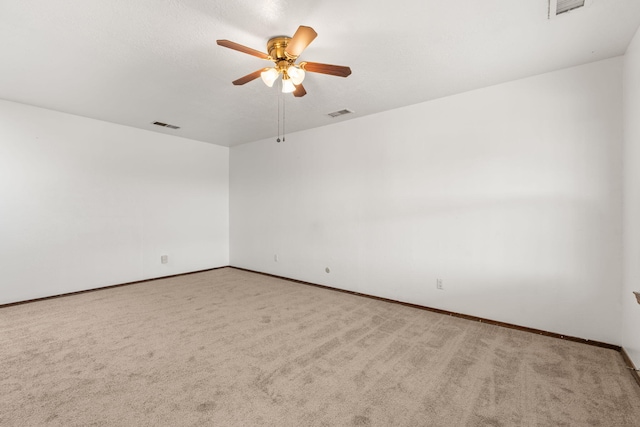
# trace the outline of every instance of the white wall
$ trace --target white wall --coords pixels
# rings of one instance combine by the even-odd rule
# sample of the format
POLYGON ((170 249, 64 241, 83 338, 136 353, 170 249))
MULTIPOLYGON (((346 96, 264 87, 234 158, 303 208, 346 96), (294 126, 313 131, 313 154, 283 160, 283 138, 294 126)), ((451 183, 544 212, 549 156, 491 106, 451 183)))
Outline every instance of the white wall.
POLYGON ((640 307, 631 291, 640 291, 640 29, 636 34, 626 53, 624 63, 624 205, 624 218, 623 222, 624 236, 624 283, 622 288, 623 316, 623 345, 637 367, 640 367, 640 307))
POLYGON ((620 300, 622 244, 621 229, 622 61, 619 57, 293 134, 279 145, 273 138, 231 148, 230 159, 231 265, 359 292, 615 344, 621 344, 620 300), (436 290, 436 278, 443 278, 445 290, 436 290))
POLYGON ((228 265, 228 153, 227 148, 0 100, 0 304, 69 292, 228 265), (160 255, 169 255, 169 264, 160 264, 160 255))

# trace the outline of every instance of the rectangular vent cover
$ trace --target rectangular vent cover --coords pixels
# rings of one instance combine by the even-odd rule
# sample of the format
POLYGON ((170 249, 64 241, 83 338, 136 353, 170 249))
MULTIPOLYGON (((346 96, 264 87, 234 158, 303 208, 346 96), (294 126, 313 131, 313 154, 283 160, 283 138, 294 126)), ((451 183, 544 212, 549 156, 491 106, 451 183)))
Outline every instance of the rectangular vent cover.
POLYGON ((168 124, 161 122, 155 121, 157 122, 153 122, 154 125, 156 125, 169 128, 172 129, 181 129, 179 128, 181 127, 169 124, 168 124))
POLYGON ((353 111, 348 109, 344 109, 342 110, 337 111, 329 113, 327 115, 333 118, 343 115, 353 113, 353 111))
POLYGON ((556 15, 558 15, 584 6, 586 0, 556 0, 556 15))

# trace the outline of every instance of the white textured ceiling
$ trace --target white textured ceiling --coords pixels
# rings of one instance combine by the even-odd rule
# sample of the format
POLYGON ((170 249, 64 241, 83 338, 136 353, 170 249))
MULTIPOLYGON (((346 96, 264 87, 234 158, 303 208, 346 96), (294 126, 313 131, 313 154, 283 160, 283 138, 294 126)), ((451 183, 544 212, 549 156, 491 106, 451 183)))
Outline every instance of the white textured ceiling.
POLYGON ((313 27, 319 35, 301 56, 303 60, 350 66, 354 74, 346 78, 309 73, 304 84, 308 94, 302 98, 285 95, 287 133, 324 125, 545 72, 622 55, 640 23, 640 0, 588 0, 585 7, 548 20, 548 0, 401 0, 397 1, 335 0, 0 0, 0 98, 83 116, 227 146, 275 136, 277 132, 277 105, 279 94, 276 88, 267 88, 259 79, 242 86, 232 86, 231 81, 265 66, 270 62, 216 45, 216 39, 228 39, 265 52, 267 39, 276 35, 292 35, 300 24, 313 27), (356 113, 333 120, 325 114, 346 107, 356 113), (164 129, 151 124, 154 120, 181 126, 179 130, 164 129))

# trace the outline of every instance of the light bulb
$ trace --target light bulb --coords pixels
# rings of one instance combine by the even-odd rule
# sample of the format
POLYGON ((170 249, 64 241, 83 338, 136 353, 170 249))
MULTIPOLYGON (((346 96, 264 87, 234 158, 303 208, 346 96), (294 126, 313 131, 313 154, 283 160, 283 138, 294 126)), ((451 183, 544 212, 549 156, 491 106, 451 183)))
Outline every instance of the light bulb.
POLYGON ((283 80, 282 91, 284 93, 289 93, 293 92, 297 89, 296 88, 294 84, 290 78, 284 78, 283 76, 283 80))
POLYGON ((291 79, 293 83, 293 84, 298 85, 302 83, 305 77, 305 73, 302 69, 292 65, 288 68, 287 73, 291 79))
POLYGON ((261 73, 261 77, 263 81, 267 86, 272 87, 275 81, 278 77, 279 73, 277 69, 272 67, 262 72, 261 73))

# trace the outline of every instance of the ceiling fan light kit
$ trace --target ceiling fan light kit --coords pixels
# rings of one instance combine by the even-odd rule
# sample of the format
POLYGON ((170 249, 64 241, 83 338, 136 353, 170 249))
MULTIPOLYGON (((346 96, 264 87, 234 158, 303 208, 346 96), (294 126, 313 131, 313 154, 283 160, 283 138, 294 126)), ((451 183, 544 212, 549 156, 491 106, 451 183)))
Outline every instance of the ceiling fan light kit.
POLYGON ((274 62, 276 66, 258 70, 234 81, 233 85, 242 85, 260 77, 267 86, 272 87, 277 79, 282 76, 282 93, 292 93, 296 97, 301 97, 307 94, 302 84, 306 75, 305 71, 343 77, 348 77, 351 73, 350 67, 310 62, 302 62, 296 65, 296 61, 304 49, 317 37, 317 33, 309 26, 300 26, 293 37, 281 36, 274 37, 268 40, 267 45, 268 54, 253 49, 228 40, 217 40, 218 45, 245 53, 274 62))

